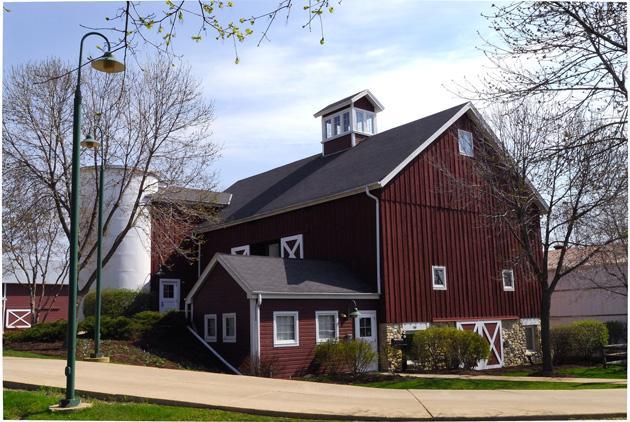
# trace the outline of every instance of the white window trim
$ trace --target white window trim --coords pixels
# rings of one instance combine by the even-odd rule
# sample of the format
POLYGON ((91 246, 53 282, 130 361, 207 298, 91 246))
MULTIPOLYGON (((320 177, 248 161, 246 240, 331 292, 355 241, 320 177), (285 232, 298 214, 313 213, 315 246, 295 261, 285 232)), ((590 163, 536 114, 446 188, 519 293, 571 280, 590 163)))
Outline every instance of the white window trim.
POLYGON ((5 328, 31 328, 31 323, 27 319, 31 314, 31 309, 6 309, 5 318, 5 328), (13 322, 9 322, 11 315, 15 318, 13 322))
POLYGON ((234 255, 250 255, 250 245, 242 245, 244 246, 240 246, 231 248, 231 254, 234 255))
POLYGON ((504 292, 505 291, 514 291, 515 289, 515 280, 514 271, 511 269, 504 269, 503 271, 502 269, 501 278, 504 292), (512 286, 507 286, 505 283, 505 276, 506 272, 511 274, 512 282, 512 286))
POLYGON ((353 122, 351 106, 347 108, 343 109, 338 112, 322 117, 322 143, 330 141, 348 134, 352 132, 354 127, 353 122), (341 134, 333 135, 330 137, 326 137, 326 128, 325 123, 327 120, 331 120, 334 128, 334 118, 339 116, 342 128, 342 132, 339 133, 341 134), (343 131, 343 114, 347 112, 350 113, 350 129, 347 131, 343 131))
POLYGON ((236 313, 225 313, 223 314, 222 315, 222 339, 224 343, 235 343, 237 334, 236 313), (226 320, 230 318, 234 318, 234 336, 227 336, 226 333, 226 320))
POLYGON ((446 267, 444 266, 432 266, 431 268, 431 272, 432 284, 433 290, 447 290, 447 274, 446 267), (436 285, 435 280, 435 269, 443 269, 444 275, 444 285, 436 285))
POLYGON ((371 111, 360 108, 353 108, 353 112, 355 115, 353 121, 353 125, 351 129, 356 133, 364 135, 371 136, 377 133, 376 128, 376 113, 371 111), (366 116, 372 116, 372 128, 373 132, 371 133, 366 131, 358 130, 358 122, 356 116, 357 111, 366 113, 366 116))
POLYGON ((205 314, 204 317, 204 339, 208 342, 216 342, 217 340, 217 335, 216 337, 217 329, 217 315, 215 314, 205 314), (214 321, 214 331, 215 335, 213 336, 208 336, 207 334, 208 332, 209 320, 213 319, 214 321))
POLYGON ((298 256, 296 256, 296 252, 299 252, 299 260, 304 258, 303 247, 303 237, 302 233, 297 235, 291 236, 281 238, 280 245, 280 256, 283 258, 298 258, 298 256), (295 241, 296 241, 292 249, 289 247, 288 242, 295 241), (289 256, 285 256, 287 252, 289 256))
POLYGON ((334 339, 337 340, 339 339, 339 328, 338 311, 315 311, 316 333, 316 343, 320 343, 330 340, 328 339, 320 339, 319 334, 319 316, 328 316, 333 315, 334 317, 335 336, 334 339))
POLYGON ((472 132, 466 130, 460 129, 458 129, 458 146, 459 154, 465 156, 470 157, 474 157, 474 141, 472 132), (472 152, 469 154, 462 150, 460 140, 461 133, 466 133, 470 134, 472 152))
POLYGON ((299 346, 299 311, 278 311, 273 313, 273 341, 274 347, 294 347, 299 346), (294 316, 295 340, 277 340, 277 326, 276 324, 278 316, 294 316))

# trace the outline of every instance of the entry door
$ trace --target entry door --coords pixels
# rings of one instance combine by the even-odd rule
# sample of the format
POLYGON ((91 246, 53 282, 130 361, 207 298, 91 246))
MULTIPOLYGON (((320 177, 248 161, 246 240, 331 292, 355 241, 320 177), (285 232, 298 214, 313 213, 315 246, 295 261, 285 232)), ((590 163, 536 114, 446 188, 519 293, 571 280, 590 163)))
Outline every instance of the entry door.
MULTIPOLYGON (((364 311, 366 310, 360 310, 360 316, 355 319, 355 338, 365 341, 370 344, 372 348, 378 356, 378 345, 377 332, 376 311, 372 310, 364 311)), ((377 357, 368 368, 369 371, 374 371, 378 370, 378 357, 377 357)))
POLYGON ((502 326, 501 321, 466 321, 466 322, 457 322, 457 328, 463 330, 472 331, 483 337, 488 343, 490 347, 490 354, 488 359, 479 360, 476 370, 490 369, 503 367, 504 360, 503 355, 502 326))
POLYGON ((180 279, 160 279, 159 298, 159 312, 167 312, 173 310, 179 310, 180 294, 180 279))

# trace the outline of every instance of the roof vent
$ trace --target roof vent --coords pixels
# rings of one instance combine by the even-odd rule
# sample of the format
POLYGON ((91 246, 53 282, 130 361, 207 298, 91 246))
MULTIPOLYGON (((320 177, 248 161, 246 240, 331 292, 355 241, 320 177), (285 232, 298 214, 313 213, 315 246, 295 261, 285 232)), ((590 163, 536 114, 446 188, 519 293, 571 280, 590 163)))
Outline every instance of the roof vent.
POLYGON ((322 155, 328 155, 346 150, 357 145, 368 137, 377 133, 377 125, 376 114, 384 109, 382 105, 369 90, 365 90, 330 104, 314 114, 314 117, 322 117, 322 155))

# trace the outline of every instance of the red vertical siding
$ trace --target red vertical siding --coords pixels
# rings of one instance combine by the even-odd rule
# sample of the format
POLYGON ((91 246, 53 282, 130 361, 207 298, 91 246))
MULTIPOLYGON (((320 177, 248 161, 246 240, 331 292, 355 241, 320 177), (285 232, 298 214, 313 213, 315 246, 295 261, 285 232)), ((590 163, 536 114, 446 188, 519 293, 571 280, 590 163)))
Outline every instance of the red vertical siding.
POLYGON ((507 317, 532 317, 540 315, 537 297, 539 288, 534 278, 524 272, 523 267, 512 263, 517 254, 517 246, 510 234, 485 217, 482 206, 491 206, 489 199, 473 199, 462 190, 462 183, 453 183, 454 180, 474 181, 470 158, 460 155, 458 151, 457 128, 470 129, 471 123, 465 116, 456 123, 381 191, 384 301, 387 322, 414 322, 464 318, 507 317), (432 290, 431 265, 445 265, 447 274, 447 291, 432 290), (501 269, 514 267, 516 288, 514 292, 503 291, 501 269))
MULTIPOLYGON (((62 319, 67 319, 68 301, 68 285, 61 286, 47 285, 44 291, 44 298, 40 303, 45 308, 40 311, 40 322, 53 322, 62 319), (58 291, 58 296, 54 298, 58 291)), ((6 310, 25 309, 30 309, 30 298, 28 286, 20 284, 10 284, 6 283, 6 300, 3 304, 3 311, 5 319, 6 317, 6 310)), ((39 301, 39 296, 42 295, 41 286, 36 286, 36 293, 38 297, 35 301, 39 301)), ((26 320, 30 322, 30 316, 26 320)))
MULTIPOLYGON (((260 334, 261 344, 261 360, 273 363, 273 376, 285 378, 302 375, 315 369, 314 356, 316 345, 316 334, 315 311, 339 311, 339 337, 354 336, 354 320, 350 318, 342 318, 341 313, 347 314, 351 300, 334 300, 268 299, 262 301, 261 312, 260 334), (273 313, 278 311, 297 311, 299 315, 299 346, 289 347, 273 347, 273 313)), ((359 309, 368 310, 377 310, 377 301, 366 300, 357 302, 359 309)))
POLYGON ((231 364, 238 368, 243 368, 250 353, 250 306, 245 292, 240 287, 221 266, 217 265, 209 274, 205 282, 196 293, 193 300, 193 319, 195 327, 200 336, 204 338, 204 314, 217 314, 217 342, 208 343, 231 364), (222 317, 223 313, 236 313, 236 343, 224 343, 222 339, 223 326, 222 317))
POLYGON ((341 262, 347 265, 367 283, 372 283, 376 292, 376 264, 375 260, 376 242, 374 217, 375 209, 374 201, 362 193, 333 201, 296 210, 273 216, 224 228, 206 233, 202 253, 202 262, 205 266, 216 252, 229 253, 232 247, 278 239, 282 237, 303 233, 304 259, 320 259, 341 262))

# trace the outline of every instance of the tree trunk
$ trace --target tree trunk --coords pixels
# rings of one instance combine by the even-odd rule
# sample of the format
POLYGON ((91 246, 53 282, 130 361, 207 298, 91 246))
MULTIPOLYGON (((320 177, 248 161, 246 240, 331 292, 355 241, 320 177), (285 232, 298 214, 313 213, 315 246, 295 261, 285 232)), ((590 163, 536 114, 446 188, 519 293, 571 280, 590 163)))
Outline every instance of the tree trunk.
POLYGON ((553 366, 551 348, 550 321, 551 293, 547 287, 543 287, 541 298, 541 335, 542 355, 543 367, 542 369, 543 375, 551 375, 553 372, 553 366))
POLYGON ((38 317, 36 303, 35 299, 31 296, 30 299, 29 303, 30 309, 31 322, 31 326, 32 326, 36 325, 38 321, 38 317))

